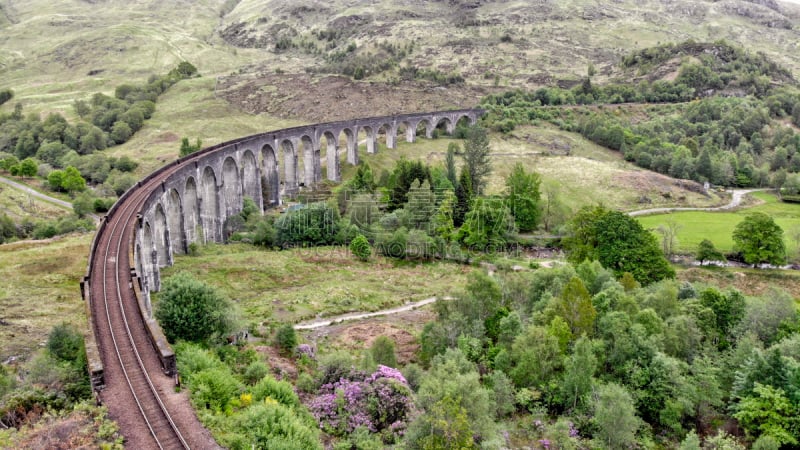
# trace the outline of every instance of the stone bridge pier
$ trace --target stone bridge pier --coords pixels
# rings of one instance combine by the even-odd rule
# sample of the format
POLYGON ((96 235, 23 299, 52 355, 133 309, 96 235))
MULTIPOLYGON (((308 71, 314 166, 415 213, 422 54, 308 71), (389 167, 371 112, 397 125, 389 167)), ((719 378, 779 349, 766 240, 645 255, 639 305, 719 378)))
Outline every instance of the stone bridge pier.
POLYGON ((322 170, 324 165, 326 178, 333 182, 341 181, 341 159, 352 165, 359 164, 359 150, 376 153, 383 135, 387 149, 397 149, 397 133, 404 133, 406 142, 414 142, 419 131, 431 138, 438 127, 452 135, 459 123, 474 124, 485 111, 475 109, 377 117, 296 127, 245 137, 211 147, 183 158, 170 166, 178 165, 178 169, 145 202, 139 216, 134 249, 134 263, 141 280, 143 292, 158 291, 160 287, 160 268, 171 265, 176 254, 187 253, 190 243, 226 242, 247 197, 262 211, 281 205, 284 199, 296 197, 301 189, 312 189, 322 181, 322 170))

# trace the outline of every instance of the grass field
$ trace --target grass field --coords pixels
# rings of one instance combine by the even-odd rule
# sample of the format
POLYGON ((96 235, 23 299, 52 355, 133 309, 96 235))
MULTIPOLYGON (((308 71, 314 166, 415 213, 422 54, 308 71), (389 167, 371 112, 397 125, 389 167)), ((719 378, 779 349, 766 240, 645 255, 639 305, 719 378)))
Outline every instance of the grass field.
POLYGON ((0 323, 0 362, 13 355, 27 355, 45 342, 48 333, 53 326, 63 322, 73 323, 83 330, 87 330, 84 305, 80 295, 79 280, 85 273, 88 253, 92 234, 66 236, 43 241, 24 241, 0 246, 0 323))
POLYGON ((5 213, 16 222, 20 222, 23 218, 29 218, 34 220, 43 219, 51 219, 65 215, 71 212, 66 209, 51 203, 39 199, 33 196, 5 184, 0 184, 0 214, 5 213))
POLYGON ((637 218, 644 227, 654 230, 661 225, 665 225, 672 221, 679 225, 677 236, 678 251, 682 253, 695 253, 698 244, 704 239, 710 239, 718 249, 724 252, 732 252, 734 244, 732 238, 732 234, 736 226, 748 213, 761 212, 769 214, 784 231, 784 240, 787 251, 790 255, 795 255, 798 250, 798 243, 792 236, 800 227, 800 205, 780 202, 773 193, 757 192, 752 194, 761 203, 754 206, 740 209, 734 212, 705 212, 699 211, 679 212, 639 217, 637 218))
POLYGON ((361 262, 352 257, 346 248, 330 247, 269 251, 243 244, 234 244, 225 246, 213 245, 202 247, 199 256, 185 256, 177 258, 174 266, 161 271, 164 279, 177 272, 186 271, 205 281, 239 305, 247 323, 286 321, 294 322, 315 317, 329 316, 358 311, 373 311, 435 296, 447 296, 464 283, 466 274, 473 269, 469 266, 447 263, 425 263, 399 262, 374 256, 367 262, 361 262))

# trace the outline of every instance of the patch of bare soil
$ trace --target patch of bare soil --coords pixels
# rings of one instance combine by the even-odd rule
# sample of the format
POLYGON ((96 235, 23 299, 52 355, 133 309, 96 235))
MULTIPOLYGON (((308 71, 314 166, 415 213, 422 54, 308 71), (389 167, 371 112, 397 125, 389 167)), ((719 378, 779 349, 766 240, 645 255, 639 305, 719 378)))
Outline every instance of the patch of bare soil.
POLYGON ((670 199, 675 199, 681 201, 686 199, 686 191, 704 194, 703 186, 695 181, 676 179, 658 173, 646 171, 627 171, 619 173, 614 176, 614 184, 620 186, 627 187, 635 192, 650 193, 657 192, 664 197, 670 199))
POLYGON ((160 134, 155 138, 154 143, 164 143, 175 142, 179 140, 180 136, 173 132, 165 132, 160 134))
POLYGON ((288 379, 295 380, 298 374, 297 367, 295 363, 292 359, 283 357, 279 354, 277 349, 271 346, 254 346, 255 351, 264 356, 268 365, 279 379, 288 379))
POLYGON ((435 86, 412 82, 401 82, 395 85, 378 82, 360 82, 339 76, 316 76, 305 74, 262 74, 254 76, 231 76, 218 78, 216 94, 243 111, 254 114, 265 113, 275 116, 297 118, 312 122, 323 122, 345 120, 363 117, 400 114, 427 111, 468 108, 475 107, 484 96, 490 93, 490 88, 465 85, 435 86))
POLYGON ((377 337, 385 335, 394 341, 398 364, 404 364, 415 361, 419 345, 416 336, 422 329, 425 323, 434 319, 435 313, 428 307, 427 307, 391 315, 354 322, 347 322, 313 330, 306 335, 308 340, 313 342, 326 341, 326 345, 343 348, 349 350, 361 350, 369 348, 377 337))

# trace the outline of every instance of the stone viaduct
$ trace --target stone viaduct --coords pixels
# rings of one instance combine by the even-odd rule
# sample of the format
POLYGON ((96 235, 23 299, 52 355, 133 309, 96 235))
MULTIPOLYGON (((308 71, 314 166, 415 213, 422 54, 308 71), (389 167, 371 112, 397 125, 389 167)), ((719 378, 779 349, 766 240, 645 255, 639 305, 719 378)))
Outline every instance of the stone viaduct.
POLYGON ((359 149, 364 148, 369 153, 377 153, 379 138, 384 138, 387 149, 396 149, 398 133, 408 142, 414 142, 418 130, 431 138, 438 127, 452 135, 460 121, 473 125, 485 111, 473 109, 377 117, 311 125, 272 131, 227 142, 201 151, 201 157, 187 163, 180 159, 166 167, 176 165, 180 168, 151 193, 140 212, 135 230, 134 265, 141 281, 148 315, 152 314, 148 292, 160 290, 159 268, 173 264, 174 255, 185 253, 192 242, 224 242, 226 220, 242 211, 244 198, 249 197, 263 210, 280 205, 285 198, 292 199, 304 189, 311 189, 322 181, 323 166, 329 180, 336 182, 341 180, 341 159, 354 166, 359 163, 359 149))

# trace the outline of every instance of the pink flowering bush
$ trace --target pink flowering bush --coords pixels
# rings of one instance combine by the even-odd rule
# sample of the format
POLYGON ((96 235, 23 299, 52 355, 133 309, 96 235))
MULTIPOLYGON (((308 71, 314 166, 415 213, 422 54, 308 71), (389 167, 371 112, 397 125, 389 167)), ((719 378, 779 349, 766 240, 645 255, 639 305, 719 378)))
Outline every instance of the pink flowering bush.
POLYGON ((413 407, 411 391, 406 380, 398 370, 380 365, 375 372, 365 377, 362 373, 354 372, 348 378, 342 377, 338 381, 326 383, 321 386, 318 393, 311 401, 309 406, 312 413, 319 422, 322 429, 329 433, 340 436, 351 433, 358 427, 362 427, 374 433, 382 433, 387 441, 403 434, 413 407))

